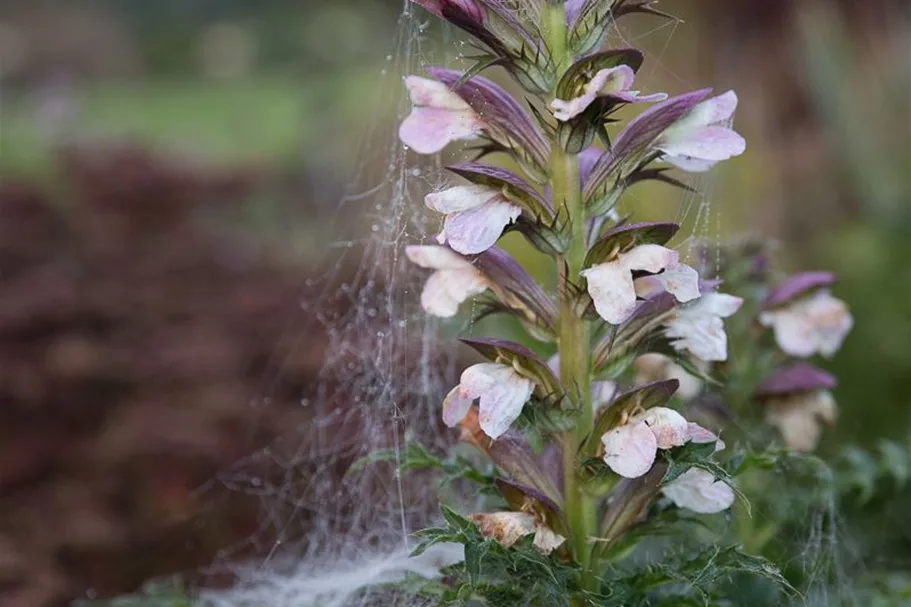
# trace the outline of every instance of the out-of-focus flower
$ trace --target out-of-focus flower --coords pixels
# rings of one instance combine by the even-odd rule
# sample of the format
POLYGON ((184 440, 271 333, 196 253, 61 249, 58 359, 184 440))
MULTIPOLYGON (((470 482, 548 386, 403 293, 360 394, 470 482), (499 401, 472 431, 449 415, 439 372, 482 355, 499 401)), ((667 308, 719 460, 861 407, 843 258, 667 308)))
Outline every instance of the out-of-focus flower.
POLYGON ((759 320, 762 325, 773 329, 776 340, 780 348, 791 356, 806 358, 818 353, 830 358, 840 348, 847 334, 853 326, 853 317, 844 302, 832 296, 825 287, 831 285, 835 279, 834 275, 826 272, 805 272, 792 277, 777 286, 766 299, 759 320))
POLYGON ((671 339, 673 347, 679 351, 687 350, 695 357, 704 361, 723 361, 727 359, 727 338, 724 328, 723 319, 733 315, 741 306, 743 302, 742 298, 722 293, 710 292, 703 294, 697 299, 678 307, 674 312, 674 316, 666 324, 665 334, 671 339))
POLYGON ((425 196, 425 204, 433 210, 445 214, 444 229, 437 238, 441 244, 446 243, 457 252, 465 254, 481 253, 494 245, 507 225, 515 221, 522 214, 522 208, 508 201, 499 190, 485 186, 468 185, 455 187, 425 196))
POLYGON ((464 370, 460 378, 460 382, 446 397, 443 404, 443 421, 450 427, 456 426, 466 415, 474 400, 479 399, 479 426, 491 439, 496 439, 502 435, 519 416, 525 404, 530 398, 535 386, 534 382, 518 373, 510 366, 494 363, 480 363, 471 366, 464 370))
POLYGON ((689 438, 688 421, 675 410, 664 407, 654 407, 635 416, 604 434, 601 439, 604 449, 603 459, 612 470, 621 476, 628 478, 636 478, 643 475, 650 470, 656 458, 658 449, 668 449, 685 444, 689 438))
POLYGON ((599 70, 584 87, 581 95, 569 100, 554 99, 550 105, 556 119, 563 121, 567 121, 579 115, 593 103, 597 97, 609 97, 619 102, 633 103, 638 102, 655 102, 667 99, 667 94, 661 93, 640 96, 638 90, 630 90, 636 77, 633 69, 625 65, 620 65, 615 67, 599 70))
POLYGON ((426 282, 421 295, 421 303, 424 310, 431 315, 446 318, 454 316, 457 312, 460 304, 467 299, 483 292, 489 288, 489 281, 469 261, 446 247, 412 245, 406 247, 406 256, 414 263, 422 267, 435 270, 426 282))
POLYGON ((484 123, 469 104, 442 82, 416 76, 408 76, 404 80, 414 107, 411 112, 401 125, 399 131, 400 140, 417 152, 423 154, 432 154, 440 151, 452 141, 470 139, 480 134, 484 127, 484 123))
POLYGON ((636 309, 637 294, 633 276, 634 272, 644 271, 655 274, 663 272, 655 277, 680 302, 690 301, 699 297, 698 275, 695 270, 678 262, 679 256, 677 251, 653 244, 642 244, 625 253, 617 254, 615 259, 595 265, 582 271, 581 275, 586 278, 588 291, 593 300, 596 311, 603 319, 612 324, 620 324, 629 318, 636 309))
POLYGON ((706 514, 717 513, 727 509, 734 503, 735 495, 731 487, 723 481, 717 480, 712 474, 705 470, 697 468, 691 468, 678 477, 665 485, 662 489, 663 494, 679 507, 706 514))
POLYGON ((723 94, 698 103, 671 126, 664 131, 654 144, 654 148, 664 154, 663 159, 681 169, 690 172, 700 172, 707 171, 718 162, 742 154, 746 147, 744 138, 726 125, 732 117, 739 101, 733 90, 723 94))
POLYGON ((635 381, 637 386, 670 379, 678 379, 679 385, 676 394, 684 400, 690 400, 698 395, 702 388, 702 381, 696 377, 688 373, 679 365, 674 362, 670 357, 656 353, 647 353, 635 358, 634 365, 637 372, 635 381))
POLYGON ((764 404, 767 422, 778 429, 787 445, 796 450, 807 452, 814 450, 821 436, 821 423, 834 424, 837 417, 837 405, 830 391, 836 384, 835 377, 807 363, 800 362, 779 369, 761 384, 756 392, 756 396, 764 404))
POLYGON ((565 538, 552 530, 531 514, 523 512, 495 512, 493 513, 480 513, 472 514, 470 518, 477 524, 482 535, 494 539, 507 548, 512 546, 520 539, 526 535, 534 533, 533 546, 539 552, 546 555, 551 553, 565 542, 565 538))

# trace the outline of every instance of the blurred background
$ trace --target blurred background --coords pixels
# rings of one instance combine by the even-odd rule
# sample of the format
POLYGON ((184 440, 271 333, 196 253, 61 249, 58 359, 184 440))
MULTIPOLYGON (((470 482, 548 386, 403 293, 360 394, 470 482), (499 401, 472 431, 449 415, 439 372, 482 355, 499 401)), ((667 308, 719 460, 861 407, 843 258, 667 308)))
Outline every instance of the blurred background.
MULTIPOLYGON (((149 578, 197 570, 233 549, 239 557, 258 549, 247 542, 261 527, 257 497, 236 492, 225 498, 204 489, 220 472, 307 418, 299 401, 324 362, 322 334, 294 334, 302 292, 334 262, 332 244, 370 231, 370 217, 339 213, 340 202, 369 162, 390 162, 364 134, 394 129, 401 107, 376 92, 398 86, 402 61, 392 59, 403 0, 197 0, 1 0, 0 13, 0 605, 52 607, 79 597, 105 597, 133 591, 149 578), (282 343, 303 340, 307 345, 284 357, 282 343)), ((641 88, 678 93, 708 85, 740 94, 737 128, 748 140, 748 154, 720 166, 711 180, 710 224, 688 212, 697 233, 720 244, 746 235, 771 245, 780 270, 825 269, 839 273, 838 295, 851 305, 857 325, 830 368, 839 378, 840 422, 822 450, 841 444, 871 445, 883 437, 907 442, 911 431, 911 19, 907 1, 667 0, 661 6, 686 22, 665 24, 647 15, 627 19, 616 38, 647 50, 641 88)), ((677 214, 683 201, 678 192, 655 188, 638 193, 645 215, 677 214)), ((456 35, 431 26, 423 56, 444 60, 456 35)), ((344 265, 332 275, 341 282, 351 270, 344 265)))

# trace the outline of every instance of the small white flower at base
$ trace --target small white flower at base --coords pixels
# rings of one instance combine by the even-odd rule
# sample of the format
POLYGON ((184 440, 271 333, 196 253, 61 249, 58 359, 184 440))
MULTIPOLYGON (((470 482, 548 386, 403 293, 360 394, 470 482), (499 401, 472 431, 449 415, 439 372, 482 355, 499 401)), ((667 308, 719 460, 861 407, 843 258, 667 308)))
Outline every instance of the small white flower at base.
POLYGON ((837 417, 837 406, 832 394, 824 389, 810 392, 799 393, 769 401, 766 405, 766 421, 778 429, 787 445, 793 449, 804 452, 809 452, 815 449, 821 436, 821 423, 833 424, 837 417))
POLYGON ((658 449, 668 449, 683 445, 689 438, 688 423, 684 417, 674 410, 663 407, 653 407, 630 419, 624 424, 611 429, 600 438, 604 449, 603 460, 614 472, 626 478, 638 478, 650 470, 656 458, 658 449))
POLYGON ((702 381, 684 370, 681 366, 675 363, 670 357, 657 353, 647 353, 635 358, 634 365, 637 372, 635 383, 640 385, 672 379, 678 380, 679 386, 675 394, 684 400, 690 400, 698 396, 702 389, 702 381))
POLYGON ((556 120, 567 121, 579 115, 593 103, 597 97, 602 96, 612 97, 619 101, 630 103, 641 102, 657 102, 667 99, 667 94, 662 93, 640 96, 639 91, 630 90, 635 78, 635 72, 629 66, 621 65, 616 67, 599 70, 584 87, 581 95, 569 100, 554 99, 550 105, 556 120))
POLYGON ((703 172, 708 170, 718 162, 742 154, 746 147, 745 139, 726 125, 731 119, 737 106, 738 100, 733 90, 728 92, 699 103, 680 120, 665 131, 658 139, 655 148, 664 153, 663 160, 685 171, 694 172, 703 172))
POLYGON ((844 302, 834 297, 826 290, 821 290, 809 297, 800 299, 782 308, 761 313, 759 320, 763 326, 772 327, 779 347, 790 356, 806 358, 818 352, 827 358, 834 355, 841 346, 847 334, 853 326, 853 317, 844 302))
POLYGON ((537 521, 533 515, 525 512, 495 512, 487 514, 483 513, 472 514, 469 518, 477 524, 481 533, 485 537, 492 538, 505 547, 511 547, 524 536, 534 533, 533 545, 538 552, 545 555, 549 554, 565 542, 565 538, 537 521))
POLYGON ((401 124, 399 134, 401 141, 420 154, 432 154, 440 151, 452 141, 470 139, 481 133, 484 124, 468 103, 441 82, 416 76, 409 76, 404 80, 414 107, 410 114, 401 124))
POLYGON ((445 247, 412 245, 405 248, 406 256, 414 263, 422 267, 435 270, 426 282, 421 295, 422 308, 429 314, 444 318, 452 317, 457 313, 459 305, 467 299, 483 292, 489 287, 487 280, 470 262, 445 247))
POLYGON ((534 382, 518 374, 512 367, 496 363, 479 363, 466 368, 461 375, 460 384, 450 391, 443 402, 443 422, 450 427, 455 427, 466 415, 474 400, 479 399, 479 424, 484 433, 492 439, 498 439, 519 416, 525 404, 530 398, 535 386, 534 382))
POLYGON ((664 271, 672 270, 672 279, 664 286, 679 302, 685 302, 699 296, 698 274, 690 268, 691 272, 680 269, 678 262, 679 256, 677 251, 653 244, 646 244, 635 247, 626 253, 619 254, 615 260, 598 264, 582 271, 581 275, 586 278, 588 291, 593 301, 596 310, 603 319, 612 324, 620 324, 629 318, 636 309, 637 292, 633 276, 634 271, 643 271, 655 274, 664 271))
POLYGON ((445 215, 443 231, 437 239, 441 244, 446 243, 455 251, 465 254, 475 254, 483 252, 495 244, 507 225, 514 222, 521 214, 521 208, 507 200, 498 189, 475 185, 455 187, 425 196, 426 207, 445 215))
POLYGON ((698 513, 709 514, 718 513, 730 508, 736 498, 733 489, 725 482, 718 480, 709 472, 698 468, 691 468, 662 488, 663 494, 679 507, 691 510, 698 513))
POLYGON ((695 357, 704 361, 723 361, 727 359, 727 338, 722 319, 731 316, 742 306, 743 299, 723 293, 709 292, 704 294, 697 299, 677 308, 673 318, 666 323, 665 334, 669 337, 674 348, 678 351, 688 350, 695 357))

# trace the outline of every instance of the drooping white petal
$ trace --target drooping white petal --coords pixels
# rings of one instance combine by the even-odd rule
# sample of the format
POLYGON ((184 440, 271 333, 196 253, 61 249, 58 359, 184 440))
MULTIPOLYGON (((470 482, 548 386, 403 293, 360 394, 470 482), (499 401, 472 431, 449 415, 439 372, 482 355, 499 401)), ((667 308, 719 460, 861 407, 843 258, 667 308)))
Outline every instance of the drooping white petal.
POLYGON ((638 478, 650 470, 655 460, 658 446, 656 436, 645 423, 638 422, 627 424, 614 428, 603 435, 601 439, 604 449, 603 460, 616 473, 626 478, 638 478))
POLYGON ((592 299, 597 312, 603 319, 612 324, 620 324, 630 316, 636 307, 636 294, 635 289, 630 271, 618 262, 614 261, 595 265, 581 272, 582 276, 586 278, 588 292, 592 299))
POLYGON ((439 152, 451 142, 473 138, 483 130, 483 125, 473 112, 458 111, 421 107, 415 107, 399 127, 399 137, 402 142, 419 154, 433 154, 439 152))
POLYGON ((521 214, 521 208, 504 200, 494 199, 474 208, 445 216, 444 229, 446 241, 452 249, 464 254, 475 254, 480 253, 488 249, 496 243, 506 226, 516 220, 521 214))
POLYGON ((425 205, 435 211, 446 214, 455 213, 478 207, 491 200, 501 197, 500 192, 496 189, 478 185, 464 185, 450 188, 437 192, 429 194, 425 197, 425 205))
POLYGON ((656 273, 678 264, 679 255, 677 251, 655 244, 643 244, 635 247, 628 252, 618 256, 620 264, 629 271, 644 271, 652 273, 656 273))
POLYGON ((669 157, 689 157, 702 160, 717 162, 743 153, 746 148, 745 139, 734 130, 723 126, 709 126, 684 136, 678 137, 660 144, 656 147, 669 157))
POLYGON ((469 410, 474 399, 464 393, 460 386, 456 386, 447 395, 444 400, 442 408, 442 417, 445 424, 449 427, 453 427, 463 420, 469 410))
POLYGON ((652 407, 637 418, 650 429, 656 438, 656 446, 661 449, 668 449, 685 444, 689 437, 688 422, 681 414, 672 409, 664 407, 652 407))
POLYGON ((700 297, 699 280, 698 272, 693 268, 684 264, 678 264, 668 268, 660 274, 653 277, 661 283, 665 291, 672 294, 678 302, 688 302, 700 297))
POLYGON ((706 514, 717 513, 727 509, 733 504, 735 497, 734 490, 726 483, 716 479, 710 472, 697 468, 691 468, 663 487, 662 491, 673 503, 679 507, 706 514))
POLYGON ((746 141, 742 137, 727 125, 737 106, 737 96, 732 90, 702 102, 695 107, 662 134, 655 146, 657 150, 664 152, 663 160, 672 164, 683 170, 693 172, 704 172, 718 162, 743 153, 746 147, 746 141))
POLYGON ((458 95, 454 92, 444 83, 434 80, 412 75, 405 78, 405 83, 411 102, 416 106, 457 111, 468 111, 472 108, 458 95))
POLYGON ((530 380, 521 376, 510 368, 505 367, 509 371, 500 373, 498 381, 480 395, 479 416, 479 424, 484 432, 493 439, 499 438, 519 416, 525 404, 529 399, 534 389, 534 383, 530 380))
POLYGON ((673 319, 666 324, 666 335, 671 339, 673 347, 678 351, 687 350, 702 361, 724 361, 727 357, 727 339, 722 318, 730 315, 742 305, 742 299, 722 293, 706 293, 698 299, 678 308, 673 319))
POLYGON ((801 393, 768 402, 766 406, 766 421, 777 428, 788 446, 799 451, 808 452, 814 450, 821 436, 821 422, 833 424, 837 416, 837 404, 829 391, 821 390, 808 393, 801 393))
POLYGON ((406 255, 410 261, 421 267, 438 270, 461 270, 473 268, 472 264, 467 260, 446 247, 431 245, 410 245, 405 248, 406 255))
POLYGON ((429 314, 443 318, 448 318, 453 316, 457 313, 459 305, 467 299, 483 292, 488 288, 488 283, 482 274, 469 264, 469 268, 460 270, 441 270, 433 273, 426 282, 421 294, 421 306, 429 314))
POLYGON ((799 300, 786 307, 761 314, 760 321, 764 326, 772 326, 778 346, 786 353, 796 357, 805 358, 817 353, 830 358, 840 347, 853 325, 853 317, 844 302, 834 297, 827 291, 821 291, 808 298, 799 300))

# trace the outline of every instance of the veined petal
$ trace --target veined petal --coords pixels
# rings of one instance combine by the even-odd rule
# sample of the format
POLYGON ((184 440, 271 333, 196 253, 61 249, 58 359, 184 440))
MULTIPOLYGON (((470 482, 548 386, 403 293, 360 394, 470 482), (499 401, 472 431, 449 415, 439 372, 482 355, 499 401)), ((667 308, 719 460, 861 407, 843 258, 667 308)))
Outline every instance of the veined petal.
POLYGON ((445 424, 449 427, 454 427, 465 418, 469 410, 474 399, 464 394, 460 387, 456 386, 447 395, 443 402, 442 411, 442 418, 445 424))
POLYGON ((689 438, 689 429, 687 420, 679 413, 672 409, 664 407, 652 407, 637 419, 647 426, 655 436, 657 448, 668 449, 685 444, 689 438))
POLYGON ((498 190, 484 186, 476 185, 463 185, 452 187, 442 191, 429 194, 425 197, 425 205, 432 210, 446 214, 451 214, 475 208, 501 196, 498 190))
POLYGON ((647 425, 641 422, 622 425, 611 430, 602 436, 601 440, 605 450, 603 457, 604 461, 614 472, 626 478, 637 478, 643 475, 651 469, 657 454, 657 440, 655 435, 647 425))
POLYGON ((693 268, 684 264, 678 264, 668 268, 663 272, 653 277, 658 280, 666 291, 674 295, 675 299, 680 302, 687 302, 696 299, 700 297, 699 282, 699 276, 697 271, 693 268))
POLYGON ((632 314, 636 307, 636 293, 630 270, 617 261, 595 265, 581 272, 582 276, 586 278, 588 292, 592 298, 596 310, 601 317, 611 324, 619 324, 626 320, 632 314))
POLYGON ((743 137, 732 129, 722 126, 706 126, 685 135, 665 138, 656 148, 671 157, 687 157, 699 160, 720 161, 742 154, 746 148, 746 143, 743 137))
POLYGON ((471 106, 445 84, 435 80, 412 75, 405 78, 405 83, 411 102, 415 105, 421 107, 455 111, 471 111, 471 106))
POLYGON ((447 215, 444 225, 444 229, 446 241, 454 250, 464 254, 474 254, 483 252, 495 244, 508 224, 514 222, 521 214, 521 208, 508 202, 497 200, 491 200, 477 207, 456 213, 447 215))
POLYGON ((483 125, 472 111, 456 111, 444 109, 421 107, 414 107, 409 115, 401 124, 399 130, 399 137, 402 142, 418 153, 423 154, 433 154, 439 152, 452 141, 470 139, 481 132, 483 125))
POLYGON ((534 383, 530 380, 519 375, 510 368, 508 373, 502 373, 499 380, 480 395, 479 418, 479 423, 483 431, 493 439, 499 438, 519 416, 525 404, 529 399, 534 389, 534 383))
POLYGON ((716 480, 712 474, 699 468, 691 468, 680 476, 663 487, 661 492, 679 507, 706 514, 717 513, 727 509, 734 503, 735 495, 731 487, 722 481, 716 480))

